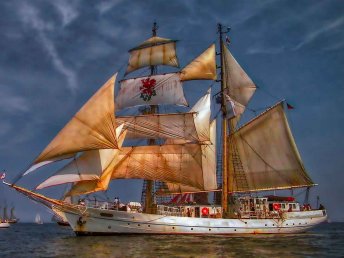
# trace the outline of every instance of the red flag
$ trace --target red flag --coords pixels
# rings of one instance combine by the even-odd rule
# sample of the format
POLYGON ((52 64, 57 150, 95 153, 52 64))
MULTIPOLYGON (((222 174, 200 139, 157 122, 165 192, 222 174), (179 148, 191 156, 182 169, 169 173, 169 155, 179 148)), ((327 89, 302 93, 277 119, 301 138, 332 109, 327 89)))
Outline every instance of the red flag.
POLYGON ((287 105, 287 109, 291 110, 295 108, 294 107, 288 103, 286 103, 287 105))
POLYGON ((3 179, 5 179, 6 175, 6 174, 7 173, 3 172, 0 177, 1 181, 3 179))

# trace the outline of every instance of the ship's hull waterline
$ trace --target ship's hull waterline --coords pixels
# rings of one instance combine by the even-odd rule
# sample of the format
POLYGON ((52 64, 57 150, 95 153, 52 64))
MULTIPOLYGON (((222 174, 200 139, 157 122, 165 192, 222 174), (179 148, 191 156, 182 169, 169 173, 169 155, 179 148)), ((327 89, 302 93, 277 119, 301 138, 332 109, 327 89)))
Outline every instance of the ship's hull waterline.
POLYGON ((299 233, 304 232, 327 220, 326 212, 322 210, 318 210, 298 212, 292 212, 284 214, 283 219, 224 219, 202 218, 197 218, 170 216, 140 213, 132 213, 110 210, 103 210, 90 208, 85 212, 76 212, 69 209, 62 211, 66 217, 76 235, 100 235, 123 234, 182 234, 211 235, 220 234, 224 235, 235 234, 276 234, 299 233))

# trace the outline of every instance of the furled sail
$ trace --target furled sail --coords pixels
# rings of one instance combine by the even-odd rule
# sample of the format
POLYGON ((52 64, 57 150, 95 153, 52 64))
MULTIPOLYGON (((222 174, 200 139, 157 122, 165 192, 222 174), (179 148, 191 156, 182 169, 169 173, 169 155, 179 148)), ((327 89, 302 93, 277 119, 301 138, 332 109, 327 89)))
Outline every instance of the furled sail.
POLYGON ((181 74, 180 75, 181 81, 194 80, 216 80, 216 73, 215 44, 213 44, 199 56, 190 63, 184 68, 181 70, 181 74))
POLYGON ((116 136, 116 125, 114 113, 115 112, 114 103, 114 86, 117 73, 109 79, 87 102, 75 115, 48 145, 33 163, 33 166, 28 169, 24 174, 25 175, 37 168, 48 163, 65 158, 71 158, 76 152, 99 149, 117 149, 118 147, 116 136))
POLYGON ((129 63, 127 69, 126 74, 146 66, 163 65, 167 65, 175 67, 179 66, 177 57, 176 52, 176 40, 173 40, 154 36, 147 40, 137 47, 129 50, 130 56, 129 63))
MULTIPOLYGON (((74 183, 79 181, 94 180, 99 180, 101 176, 111 165, 114 161, 118 155, 120 149, 100 149, 96 150, 86 151, 81 155, 70 162, 65 166, 59 170, 53 175, 36 187, 36 189, 41 189, 52 186, 68 183, 74 183)), ((123 125, 116 128, 117 141, 120 148, 125 138, 125 131, 121 134, 122 129, 123 125)))
MULTIPOLYGON (((194 187, 201 190, 211 190, 216 189, 217 185, 216 180, 216 150, 215 146, 216 130, 216 124, 214 120, 211 126, 211 139, 214 140, 212 144, 207 145, 193 144, 173 145, 151 146, 123 147, 117 160, 117 164, 113 169, 111 179, 141 179, 156 180, 194 187)), ((69 194, 72 195, 78 195, 106 189, 105 185, 109 183, 108 178, 104 177, 107 180, 80 181, 73 186, 69 194), (102 184, 103 188, 96 187, 97 184, 102 184)))
POLYGON ((181 105, 186 106, 188 105, 186 99, 185 99, 181 81, 178 73, 170 73, 170 74, 158 75, 129 79, 121 81, 121 86, 120 90, 116 99, 116 108, 119 109, 142 105, 153 105, 166 104, 181 105))
POLYGON ((226 46, 223 44, 224 53, 223 54, 223 59, 224 71, 223 78, 227 95, 234 101, 236 114, 235 121, 235 125, 239 121, 240 117, 256 89, 255 85, 250 78, 241 67, 232 55, 226 46))
MULTIPOLYGON (((232 136, 238 151, 248 185, 248 191, 254 191, 274 189, 282 189, 294 187, 301 187, 310 186, 314 184, 312 180, 308 175, 303 165, 298 151, 289 127, 283 107, 283 103, 279 103, 261 115, 257 117, 236 131, 232 136)), ((241 191, 242 187, 235 179, 235 171, 234 174, 234 183, 232 192, 241 191)))
POLYGON ((201 98, 188 113, 168 114, 152 114, 136 116, 116 117, 117 123, 125 123, 125 128, 128 132, 127 133, 126 138, 131 139, 136 139, 140 138, 149 139, 165 139, 176 140, 186 142, 205 142, 210 140, 209 125, 211 111, 210 94, 210 89, 206 95, 201 98))

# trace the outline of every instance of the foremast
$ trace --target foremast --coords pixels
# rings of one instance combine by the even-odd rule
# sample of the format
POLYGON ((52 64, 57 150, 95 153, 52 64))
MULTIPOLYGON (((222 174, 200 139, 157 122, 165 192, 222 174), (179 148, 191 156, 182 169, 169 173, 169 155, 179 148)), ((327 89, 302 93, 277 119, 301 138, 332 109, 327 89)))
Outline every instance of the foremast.
MULTIPOLYGON (((145 193, 144 211, 147 213, 151 213, 152 204, 153 198, 152 193, 154 189, 154 182, 156 181, 150 180, 144 180, 143 189, 144 187, 146 188, 142 190, 146 192, 145 193)), ((158 27, 156 22, 154 21, 152 29, 152 36, 155 37, 157 36, 157 31, 158 27)), ((158 112, 158 106, 156 105, 150 105, 150 109, 149 114, 154 114, 158 112)), ((157 73, 157 65, 151 65, 150 68, 150 75, 156 75, 157 73)), ((149 139, 148 141, 148 145, 155 145, 156 141, 155 139, 149 139)))

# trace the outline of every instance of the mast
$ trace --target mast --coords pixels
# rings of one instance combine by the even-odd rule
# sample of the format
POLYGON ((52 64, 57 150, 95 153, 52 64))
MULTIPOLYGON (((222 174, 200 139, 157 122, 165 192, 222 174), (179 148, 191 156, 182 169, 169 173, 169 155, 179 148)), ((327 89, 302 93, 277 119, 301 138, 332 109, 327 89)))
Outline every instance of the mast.
MULTIPOLYGON (((146 180, 145 199, 145 212, 147 213, 151 213, 152 199, 152 194, 154 183, 154 181, 152 180, 146 180)), ((158 27, 156 21, 154 21, 152 29, 152 35, 154 38, 157 34, 157 31, 158 27)), ((158 109, 157 105, 150 105, 150 114, 154 114, 158 112, 157 109, 158 109)), ((154 75, 157 74, 157 66, 153 65, 151 66, 150 67, 150 75, 154 75)), ((148 145, 153 145, 155 144, 155 140, 154 139, 150 139, 148 142, 148 145)))
POLYGON ((223 29, 221 24, 219 22, 218 27, 220 50, 219 54, 220 58, 220 78, 219 80, 221 84, 221 99, 222 121, 222 198, 221 203, 223 212, 223 216, 226 217, 228 210, 228 171, 227 167, 228 163, 227 158, 227 121, 226 117, 225 96, 225 87, 223 75, 224 64, 223 63, 223 39, 222 34, 224 34, 223 29))

